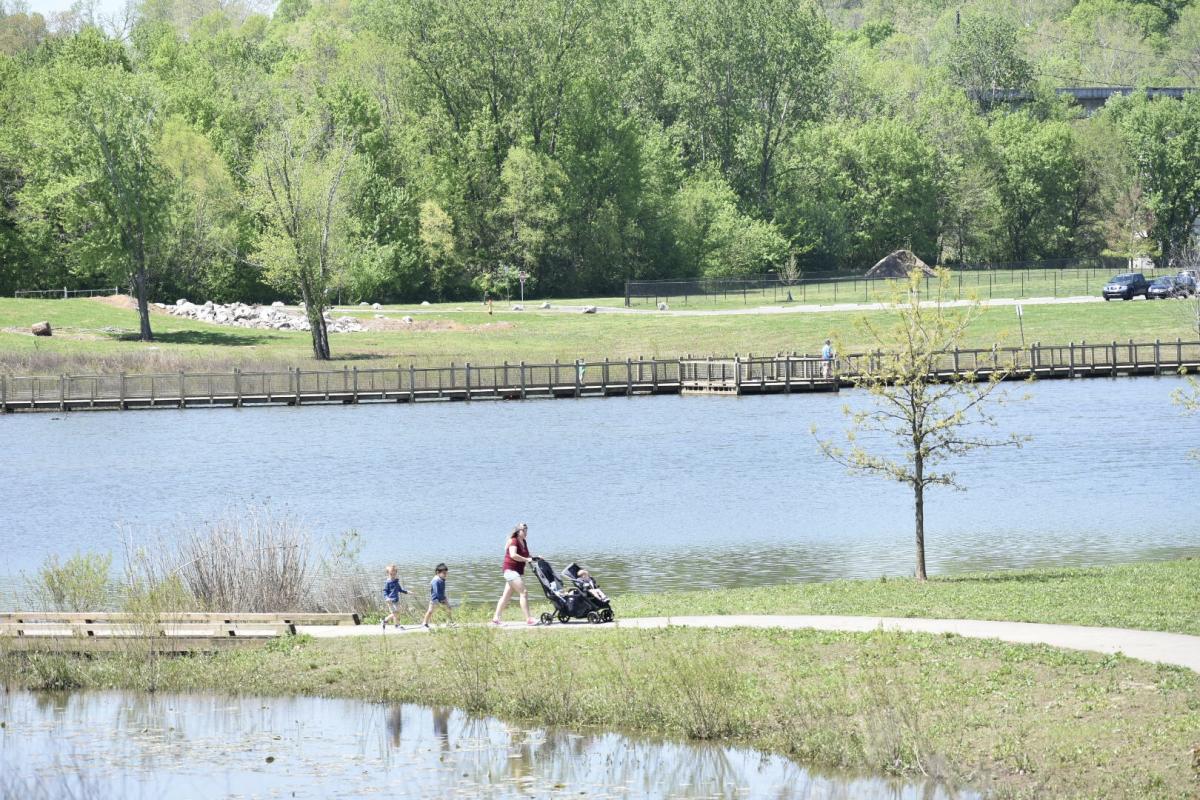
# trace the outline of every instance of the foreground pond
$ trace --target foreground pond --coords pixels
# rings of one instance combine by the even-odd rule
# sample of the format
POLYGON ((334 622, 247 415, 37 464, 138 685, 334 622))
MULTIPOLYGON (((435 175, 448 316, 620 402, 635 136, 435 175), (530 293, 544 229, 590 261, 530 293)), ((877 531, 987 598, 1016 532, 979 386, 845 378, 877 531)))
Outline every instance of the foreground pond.
MULTIPOLYGON (((580 559, 614 592, 660 588, 713 587, 912 573, 912 501, 904 486, 852 476, 820 455, 811 425, 836 438, 845 427, 841 407, 865 402, 862 393, 847 391, 838 396, 687 397, 332 407, 15 415, 0 418, 1 540, 7 553, 0 580, 35 569, 47 554, 95 550, 121 554, 121 524, 138 534, 172 536, 220 514, 231 504, 262 504, 292 511, 322 538, 354 528, 361 534, 363 560, 381 577, 383 564, 397 562, 408 582, 427 581, 439 560, 452 564, 451 597, 485 599, 497 595, 504 535, 519 520, 529 521, 531 546, 558 566, 580 559)), ((1193 511, 1199 466, 1187 453, 1200 445, 1200 415, 1182 416, 1169 398, 1180 378, 1048 381, 1010 389, 1031 399, 999 409, 997 434, 1030 434, 1027 446, 979 452, 953 465, 968 492, 930 490, 926 512, 929 569, 935 573, 1041 566, 1086 565, 1200 554, 1193 511)))
POLYGON ((200 695, 150 695, 116 692, 64 694, 13 692, 0 697, 0 796, 101 798, 350 797, 426 798, 443 797, 741 798, 748 797, 866 800, 947 800, 976 797, 936 785, 811 773, 787 760, 746 749, 672 743, 609 733, 582 733, 556 729, 526 729, 445 709, 309 698, 229 698, 200 695))

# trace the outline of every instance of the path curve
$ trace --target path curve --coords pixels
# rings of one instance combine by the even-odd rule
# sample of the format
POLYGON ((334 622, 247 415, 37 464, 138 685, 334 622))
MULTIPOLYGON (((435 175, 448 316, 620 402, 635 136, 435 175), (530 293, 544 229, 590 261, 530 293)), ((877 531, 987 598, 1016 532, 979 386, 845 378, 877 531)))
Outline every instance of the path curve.
MULTIPOLYGON (((643 629, 676 626, 704 628, 727 628, 732 627, 790 629, 811 629, 846 632, 888 631, 956 635, 970 638, 991 639, 1020 644, 1040 644, 1069 649, 1122 655, 1139 660, 1184 667, 1200 673, 1200 636, 1119 628, 1021 622, 864 616, 770 615, 723 615, 719 616, 694 616, 619 618, 614 625, 595 626, 585 623, 531 627, 515 623, 504 623, 501 630, 602 630, 614 627, 643 629)), ((420 626, 384 632, 374 624, 353 627, 335 626, 297 626, 297 632, 323 638, 381 635, 391 636, 422 632, 420 626)))

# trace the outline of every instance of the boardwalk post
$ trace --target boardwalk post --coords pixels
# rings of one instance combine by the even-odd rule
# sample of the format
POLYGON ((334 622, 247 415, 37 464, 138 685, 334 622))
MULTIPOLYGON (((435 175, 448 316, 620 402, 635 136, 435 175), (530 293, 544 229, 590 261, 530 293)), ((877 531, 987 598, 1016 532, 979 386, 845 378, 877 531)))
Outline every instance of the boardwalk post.
POLYGON ((960 359, 959 348, 956 346, 953 352, 953 367, 954 373, 956 377, 960 374, 960 359))
POLYGON ((295 403, 297 406, 301 404, 302 400, 301 383, 301 371, 298 367, 294 370, 295 390, 295 403))
POLYGON ((503 363, 503 384, 506 389, 509 385, 509 365, 506 359, 503 363))
POLYGON ((1161 375, 1161 365, 1160 340, 1156 339, 1154 343, 1154 353, 1155 375, 1161 375))
MULTIPOLYGON (((740 357, 735 355, 733 367, 734 367, 734 381, 735 393, 741 395, 741 361, 740 357)), ((722 361, 722 367, 724 370, 724 364, 722 361)))
POLYGON ((1176 348, 1177 349, 1176 364, 1175 365, 1177 369, 1181 369, 1183 365, 1182 348, 1182 344, 1181 339, 1177 337, 1176 348))
POLYGON ((1118 373, 1117 370, 1117 358, 1118 348, 1117 343, 1114 339, 1111 344, 1111 356, 1110 360, 1112 377, 1116 377, 1118 373))
POLYGON ((465 362, 465 386, 466 394, 465 396, 467 400, 471 399, 471 366, 469 362, 465 362))
POLYGON ((65 410, 66 404, 66 391, 67 377, 65 374, 60 376, 59 399, 59 410, 65 410))
POLYGON ((1070 378, 1075 378, 1075 346, 1072 340, 1069 344, 1069 349, 1068 372, 1070 378))
POLYGON ((415 402, 416 397, 415 394, 415 365, 410 363, 409 372, 409 399, 410 403, 415 402))
POLYGON ((791 391, 792 363, 790 356, 786 355, 783 355, 784 371, 785 392, 790 395, 791 391))
POLYGON ((520 389, 520 396, 522 399, 526 399, 527 395, 525 362, 521 360, 519 367, 520 389))
POLYGON ((627 378, 626 385, 626 396, 632 396, 632 376, 631 359, 627 357, 626 362, 626 374, 627 378))
POLYGON ((233 371, 234 377, 235 399, 235 407, 241 407, 242 403, 242 394, 240 382, 240 377, 241 373, 240 368, 235 367, 233 371))
POLYGON ((602 392, 603 396, 608 396, 609 380, 609 359, 606 357, 603 364, 602 377, 602 392))
POLYGON ((7 391, 6 376, 0 373, 0 413, 5 413, 7 410, 7 391))
POLYGON ((359 389, 358 373, 357 366, 354 366, 352 370, 353 398, 353 403, 357 404, 359 401, 358 395, 359 389))
POLYGON ((180 369, 179 376, 178 396, 179 402, 179 407, 184 408, 186 404, 186 397, 185 393, 186 385, 185 372, 180 369))
POLYGON ((651 364, 651 374, 652 390, 654 394, 658 394, 658 359, 652 359, 651 364))
POLYGON ((575 373, 574 395, 577 399, 581 396, 582 384, 582 375, 583 369, 582 360, 576 358, 574 374, 575 373))
POLYGON ((555 388, 560 384, 560 374, 559 361, 555 357, 553 365, 553 371, 551 381, 551 397, 556 396, 555 388))

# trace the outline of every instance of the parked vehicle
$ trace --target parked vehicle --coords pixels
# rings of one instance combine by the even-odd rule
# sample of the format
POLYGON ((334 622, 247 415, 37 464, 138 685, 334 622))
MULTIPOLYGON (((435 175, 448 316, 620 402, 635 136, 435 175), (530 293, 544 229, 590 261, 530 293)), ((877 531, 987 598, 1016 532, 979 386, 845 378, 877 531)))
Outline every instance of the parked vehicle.
POLYGON ((1187 287, 1175 276, 1161 276, 1153 280, 1148 287, 1146 294, 1146 299, 1167 299, 1187 296, 1187 287))
POLYGON ((1127 300, 1139 295, 1146 296, 1150 285, 1142 273, 1123 273, 1115 276, 1103 287, 1102 294, 1106 301, 1116 298, 1127 300))
POLYGON ((1195 295, 1197 291, 1198 281, 1197 270, 1182 270, 1176 278, 1176 279, 1182 286, 1185 291, 1187 296, 1195 295))

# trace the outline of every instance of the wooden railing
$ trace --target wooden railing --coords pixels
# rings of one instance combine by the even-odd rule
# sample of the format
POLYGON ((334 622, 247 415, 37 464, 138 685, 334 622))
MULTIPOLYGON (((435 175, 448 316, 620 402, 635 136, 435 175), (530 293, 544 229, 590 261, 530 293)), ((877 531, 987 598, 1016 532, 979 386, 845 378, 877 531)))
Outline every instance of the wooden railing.
MULTIPOLYGON (((430 368, 407 367, 333 370, 241 371, 218 373, 0 377, 0 412, 19 410, 56 410, 370 402, 608 396, 679 393, 691 390, 731 391, 737 393, 812 391, 851 385, 854 377, 876 360, 890 357, 882 353, 854 353, 840 357, 830 366, 813 356, 790 355, 557 362, 546 364, 509 363, 481 366, 467 364, 430 368)), ((1080 343, 943 351, 931 370, 935 377, 969 373, 983 378, 1000 370, 1008 377, 1087 377, 1129 374, 1161 374, 1200 369, 1200 341, 1080 343)))

